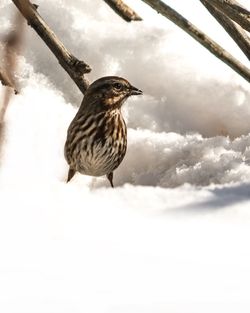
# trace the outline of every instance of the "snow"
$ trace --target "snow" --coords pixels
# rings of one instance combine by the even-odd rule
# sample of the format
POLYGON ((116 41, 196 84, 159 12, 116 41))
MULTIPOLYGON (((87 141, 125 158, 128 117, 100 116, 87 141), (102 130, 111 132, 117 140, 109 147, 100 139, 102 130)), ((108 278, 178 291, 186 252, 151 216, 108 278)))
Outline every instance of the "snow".
MULTIPOLYGON (((65 183, 67 165, 62 153, 67 128, 81 101, 81 95, 41 41, 31 29, 27 29, 25 50, 20 58, 19 80, 22 92, 13 98, 6 114, 6 128, 1 160, 0 183, 0 312, 11 313, 103 312, 107 313, 220 312, 249 312, 250 251, 249 247, 250 161, 250 93, 248 83, 211 55, 176 27, 156 14, 141 2, 126 1, 144 17, 144 23, 126 24, 103 3, 98 1, 37 1, 40 12, 65 44, 77 57, 82 58, 92 66, 91 80, 106 75, 120 75, 128 78, 131 83, 144 91, 144 95, 130 100, 123 106, 128 125, 128 151, 124 161, 115 174, 115 189, 111 189, 105 178, 94 178, 77 174, 69 184, 65 183)), ((168 1, 196 24, 208 32, 247 64, 235 46, 196 0, 183 1, 168 1), (191 3, 192 11, 186 4, 191 3)), ((11 26, 11 18, 14 8, 8 1, 1 0, 0 39, 11 26)), ((5 88, 0 86, 0 97, 5 88)))

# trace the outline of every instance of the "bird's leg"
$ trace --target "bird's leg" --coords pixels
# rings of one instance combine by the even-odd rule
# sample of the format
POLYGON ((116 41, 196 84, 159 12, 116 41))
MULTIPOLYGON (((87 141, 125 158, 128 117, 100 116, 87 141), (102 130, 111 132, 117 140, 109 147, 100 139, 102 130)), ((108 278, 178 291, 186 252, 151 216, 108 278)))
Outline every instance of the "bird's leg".
POLYGON ((75 174, 76 172, 74 169, 70 168, 69 167, 67 182, 68 183, 72 178, 75 174))
POLYGON ((114 188, 113 181, 113 172, 110 173, 106 175, 110 183, 112 188, 114 188))

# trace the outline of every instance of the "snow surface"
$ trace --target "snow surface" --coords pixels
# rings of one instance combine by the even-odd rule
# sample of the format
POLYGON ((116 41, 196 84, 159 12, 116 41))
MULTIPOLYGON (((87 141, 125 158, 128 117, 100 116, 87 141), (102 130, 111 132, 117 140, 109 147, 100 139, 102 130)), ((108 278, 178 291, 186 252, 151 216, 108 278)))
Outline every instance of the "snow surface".
MULTIPOLYGON (((162 18, 141 2, 126 1, 144 17, 144 22, 127 24, 114 14, 103 1, 63 1, 37 1, 39 11, 65 44, 77 57, 82 58, 92 66, 93 70, 89 76, 91 80, 107 75, 121 75, 144 91, 144 95, 128 101, 123 107, 129 129, 128 150, 125 160, 115 173, 115 190, 110 189, 106 179, 76 175, 70 184, 66 184, 67 166, 63 156, 63 148, 67 128, 81 101, 81 95, 42 42, 31 29, 27 29, 25 50, 20 58, 19 79, 22 91, 20 95, 13 97, 6 116, 6 130, 1 160, 0 183, 0 313, 57 313, 62 312, 115 313, 250 312, 249 290, 250 284, 249 211, 250 201, 250 85, 168 21, 162 18)), ((170 0, 170 3, 247 64, 237 48, 197 1, 170 0)), ((15 11, 10 1, 0 0, 0 39, 11 27, 11 17, 15 11)), ((0 96, 5 88, 0 86, 0 96)), ((240 1, 247 6, 247 1, 240 1)))

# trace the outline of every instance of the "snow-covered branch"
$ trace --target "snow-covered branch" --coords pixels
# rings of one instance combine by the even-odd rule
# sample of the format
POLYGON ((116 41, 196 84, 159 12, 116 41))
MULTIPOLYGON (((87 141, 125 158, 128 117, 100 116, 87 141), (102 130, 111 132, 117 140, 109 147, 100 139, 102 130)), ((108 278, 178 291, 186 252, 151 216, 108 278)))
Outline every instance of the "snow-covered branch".
POLYGON ((234 0, 209 0, 209 3, 215 7, 230 18, 240 25, 241 27, 250 32, 250 12, 246 9, 242 7, 239 3, 234 0))
POLYGON ((150 6, 155 10, 170 20, 186 32, 218 58, 229 66, 249 82, 250 82, 250 69, 248 68, 231 55, 229 52, 224 49, 217 43, 200 30, 188 20, 176 11, 162 1, 158 0, 141 0, 150 6))
POLYGON ((79 60, 67 50, 63 44, 42 18, 37 11, 37 6, 31 4, 29 0, 12 0, 13 2, 28 22, 28 23, 37 33, 46 44, 58 60, 60 64, 69 75, 76 84, 82 93, 84 94, 88 86, 88 81, 84 78, 84 74, 89 73, 91 70, 90 66, 82 60, 79 60))
POLYGON ((243 29, 224 14, 208 2, 210 1, 204 0, 200 0, 201 2, 222 26, 232 38, 247 57, 250 61, 250 38, 247 34, 243 29))
POLYGON ((104 0, 118 15, 126 21, 128 22, 135 21, 141 21, 142 19, 134 10, 127 5, 121 0, 104 0))

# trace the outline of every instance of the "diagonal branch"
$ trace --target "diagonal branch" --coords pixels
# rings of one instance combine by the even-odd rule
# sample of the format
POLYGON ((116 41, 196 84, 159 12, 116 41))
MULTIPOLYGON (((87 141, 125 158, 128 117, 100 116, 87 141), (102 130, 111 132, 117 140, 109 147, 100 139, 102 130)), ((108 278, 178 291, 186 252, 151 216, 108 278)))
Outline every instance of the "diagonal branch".
POLYGON ((244 30, 217 9, 206 0, 199 0, 222 26, 232 38, 240 48, 250 61, 250 38, 244 30))
POLYGON ((135 21, 141 21, 142 19, 134 10, 127 5, 121 0, 104 0, 118 15, 126 21, 128 22, 135 21))
POLYGON ((88 81, 84 78, 84 74, 89 73, 91 70, 90 66, 83 61, 79 60, 68 51, 60 40, 56 36, 55 34, 49 27, 38 13, 36 5, 31 4, 29 0, 12 0, 13 2, 28 22, 28 23, 37 33, 46 44, 58 60, 60 64, 69 75, 76 84, 80 90, 84 94, 88 86, 88 81))
POLYGON ((233 0, 209 0, 210 5, 212 5, 215 7, 227 16, 233 20, 243 28, 249 32, 250 32, 250 12, 239 4, 237 1, 233 0))
POLYGON ((142 0, 158 12, 170 20, 185 31, 218 58, 229 66, 235 71, 249 82, 250 82, 250 69, 249 69, 235 58, 218 44, 185 18, 162 1, 158 0, 142 0))

